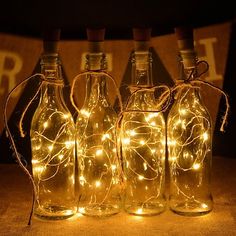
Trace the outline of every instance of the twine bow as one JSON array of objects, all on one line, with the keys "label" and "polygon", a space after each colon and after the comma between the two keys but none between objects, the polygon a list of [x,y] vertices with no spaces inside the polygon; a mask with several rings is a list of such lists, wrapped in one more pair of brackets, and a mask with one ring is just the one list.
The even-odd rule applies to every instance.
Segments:
[{"label": "twine bow", "polygon": [[186,87],[195,88],[199,88],[201,87],[195,85],[202,85],[200,84],[206,85],[215,90],[221,94],[223,94],[225,99],[226,104],[226,108],[225,112],[223,116],[223,120],[221,124],[220,131],[223,132],[225,131],[225,127],[227,120],[229,112],[230,107],[229,102],[228,96],[223,90],[212,84],[206,81],[201,80],[200,77],[207,72],[209,68],[209,64],[205,61],[202,60],[197,62],[196,66],[203,64],[206,66],[205,70],[197,75],[198,76],[194,76],[193,77],[194,73],[198,73],[194,67],[186,80],[178,80],[177,79],[176,84],[171,90],[171,91],[173,94],[176,90],[177,92],[177,93]]}]

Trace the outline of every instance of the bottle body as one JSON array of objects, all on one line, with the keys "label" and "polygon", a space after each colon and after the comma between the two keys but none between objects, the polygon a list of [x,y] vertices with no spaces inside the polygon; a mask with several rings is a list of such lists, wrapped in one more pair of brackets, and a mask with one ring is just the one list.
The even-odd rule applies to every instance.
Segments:
[{"label": "bottle body", "polygon": [[57,77],[60,73],[60,69],[56,62],[58,58],[53,59],[54,62],[52,66],[51,59],[44,58],[42,67],[44,67],[42,70],[47,80],[42,82],[41,95],[39,103],[32,120],[30,134],[31,138],[32,160],[32,167],[33,175],[36,187],[36,200],[34,214],[39,218],[54,220],[68,218],[76,213],[75,194],[75,127],[72,116],[66,106],[65,106],[62,94],[62,79]]},{"label": "bottle body", "polygon": [[121,131],[122,154],[125,185],[124,202],[124,207],[126,212],[132,214],[145,216],[158,214],[164,211],[166,203],[164,191],[165,185],[165,123],[163,115],[161,112],[150,112],[147,110],[153,110],[155,106],[152,99],[155,96],[151,96],[145,92],[145,94],[136,94],[139,98],[134,100],[139,104],[131,103],[128,109],[139,110],[141,103],[142,109],[138,112],[129,112],[124,114],[122,122]]},{"label": "bottle body", "polygon": [[[152,59],[150,51],[135,51],[132,60],[132,67],[133,71],[132,76],[132,83],[134,87],[141,88],[141,90],[132,94],[126,108],[127,112],[124,113],[121,125],[121,138],[124,178],[125,183],[124,206],[126,212],[132,214],[145,216],[158,214],[164,211],[166,203],[164,191],[165,191],[165,156],[166,134],[165,122],[162,112],[154,112],[159,110],[155,100],[154,91],[150,89],[152,85]],[[149,87],[149,89],[144,90]]]},{"label": "bottle body", "polygon": [[211,178],[212,148],[212,127],[210,115],[200,99],[198,89],[190,86],[181,88],[177,93],[175,101],[168,115],[168,129],[167,133],[168,141],[168,155],[170,171],[170,209],[178,214],[194,216],[205,214],[212,210],[213,204],[211,192],[210,188]]},{"label": "bottle body", "polygon": [[[100,217],[113,215],[121,211],[121,190],[120,173],[121,169],[117,154],[116,137],[117,137],[116,130],[117,115],[108,101],[106,87],[106,77],[102,74],[91,74],[88,78],[86,100],[82,109],[81,109],[76,122],[77,136],[77,151],[79,171],[79,175],[78,179],[79,185],[79,212],[85,215],[99,217]],[[105,58],[98,58],[98,62]]]}]

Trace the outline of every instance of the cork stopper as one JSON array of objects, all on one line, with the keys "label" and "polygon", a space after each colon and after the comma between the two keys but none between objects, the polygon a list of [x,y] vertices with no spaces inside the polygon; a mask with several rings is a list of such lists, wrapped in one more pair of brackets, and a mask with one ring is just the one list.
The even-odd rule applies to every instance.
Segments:
[{"label": "cork stopper", "polygon": [[189,26],[181,26],[175,28],[175,33],[177,40],[178,48],[184,64],[185,69],[186,68],[190,68],[195,67],[196,63],[196,53],[194,49],[194,45],[193,28]]},{"label": "cork stopper", "polygon": [[149,45],[151,37],[151,28],[133,28],[133,34],[134,46],[136,51],[145,51],[149,50]]},{"label": "cork stopper", "polygon": [[186,26],[182,26],[180,27],[176,27],[175,30],[175,34],[176,36],[179,49],[180,50],[194,50],[193,31],[192,27]]},{"label": "cork stopper", "polygon": [[60,39],[61,30],[59,29],[45,29],[43,32],[43,45],[44,53],[58,53],[58,43]]},{"label": "cork stopper", "polygon": [[151,28],[133,28],[133,37],[135,41],[149,41],[151,38]]},{"label": "cork stopper", "polygon": [[92,28],[87,28],[86,30],[87,34],[88,46],[89,52],[93,53],[97,53],[105,51],[104,50],[104,44],[105,32],[105,28],[94,29]]},{"label": "cork stopper", "polygon": [[105,35],[105,28],[96,29],[88,28],[86,30],[87,33],[87,37],[88,41],[95,42],[99,42],[104,41]]}]

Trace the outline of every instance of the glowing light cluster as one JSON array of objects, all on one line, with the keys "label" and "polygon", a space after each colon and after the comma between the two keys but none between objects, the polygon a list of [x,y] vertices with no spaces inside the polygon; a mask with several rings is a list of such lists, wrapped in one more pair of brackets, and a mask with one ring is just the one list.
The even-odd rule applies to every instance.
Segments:
[{"label": "glowing light cluster", "polygon": [[98,77],[94,78],[91,93],[87,95],[88,99],[85,103],[88,106],[84,106],[79,114],[76,122],[77,136],[77,153],[79,165],[79,174],[80,172],[79,182],[80,186],[79,190],[79,208],[82,209],[81,213],[86,215],[97,216],[111,215],[119,212],[121,207],[121,169],[116,149],[117,145],[116,140],[116,124],[117,116],[113,109],[108,105],[104,108],[105,94],[99,96],[101,83],[103,85],[102,78]]},{"label": "glowing light cluster", "polygon": [[[35,183],[37,189],[35,214],[41,217],[47,216],[52,218],[58,216],[58,215],[67,217],[67,212],[75,212],[74,180],[75,179],[74,172],[75,140],[75,129],[72,117],[64,107],[59,103],[54,102],[50,100],[49,89],[46,84],[43,88],[41,101],[33,117],[31,128],[32,165],[33,175]],[[58,209],[62,206],[65,208],[63,213],[56,209],[57,204],[59,204],[57,197],[65,200],[60,200],[61,205],[58,205]],[[53,215],[48,209],[52,206]]]},{"label": "glowing light cluster", "polygon": [[[210,202],[209,198],[210,194],[207,186],[209,186],[209,174],[211,163],[211,119],[206,109],[202,103],[196,89],[189,87],[180,90],[176,96],[176,100],[169,114],[167,127],[168,133],[168,140],[169,160],[171,179],[171,184],[170,203],[173,210],[187,212],[201,211],[203,205],[204,207],[203,212],[207,208],[205,203],[201,201],[206,201]],[[182,203],[182,207],[177,207],[181,205]]]},{"label": "glowing light cluster", "polygon": [[[123,118],[121,129],[121,137],[123,164],[125,185],[125,199],[124,206],[126,211],[132,214],[141,215],[152,215],[163,211],[165,203],[163,194],[164,186],[165,164],[165,124],[163,114],[156,112],[126,112]],[[137,109],[137,107],[131,109]]]}]

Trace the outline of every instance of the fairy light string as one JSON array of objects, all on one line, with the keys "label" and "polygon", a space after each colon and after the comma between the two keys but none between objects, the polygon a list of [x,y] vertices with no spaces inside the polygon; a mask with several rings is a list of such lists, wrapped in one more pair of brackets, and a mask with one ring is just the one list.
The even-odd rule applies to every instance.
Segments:
[{"label": "fairy light string", "polygon": [[[141,202],[132,213],[137,215],[152,214],[144,211],[145,207],[153,207],[151,203],[155,202],[163,191],[163,183],[164,173],[163,164],[165,160],[165,130],[165,126],[160,116],[160,113],[165,111],[170,104],[171,95],[171,91],[169,87],[164,85],[154,86],[145,86],[133,85],[129,87],[131,94],[126,102],[125,109],[120,116],[120,125],[121,133],[120,137],[121,141],[122,151],[124,178],[127,191],[129,191],[129,183],[136,189],[144,189],[145,193],[145,197],[143,197]],[[133,98],[140,93],[143,94],[152,94],[159,89],[165,89],[155,101],[151,100],[152,104],[151,106],[141,108],[133,102]],[[129,199],[127,196],[126,205],[128,206]]]},{"label": "fairy light string", "polygon": [[[211,124],[205,113],[205,111],[201,106],[198,99],[193,91],[196,89],[201,89],[199,85],[206,85],[224,95],[226,103],[226,109],[220,129],[223,133],[229,111],[229,103],[227,94],[219,88],[207,82],[200,79],[201,76],[208,71],[209,66],[206,61],[200,61],[196,63],[196,68],[193,68],[186,79],[176,81],[176,85],[172,89],[172,94],[175,94],[175,99],[178,99],[178,103],[176,103],[175,108],[176,112],[169,118],[168,125],[168,142],[170,170],[174,179],[173,183],[176,188],[178,193],[182,194],[185,198],[198,204],[202,203],[196,198],[198,197],[193,195],[185,188],[179,186],[177,179],[174,178],[175,175],[178,175],[179,171],[186,173],[190,171],[193,173],[204,168],[204,163],[210,151],[211,153]],[[202,73],[198,73],[198,65],[205,65],[206,67]],[[207,204],[203,204],[202,208],[208,208]]]},{"label": "fairy light string", "polygon": [[[28,225],[31,225],[32,217],[34,209],[36,202],[40,205],[38,198],[39,190],[39,186],[41,181],[45,182],[53,178],[57,175],[59,168],[62,164],[65,165],[70,162],[70,156],[73,155],[74,150],[73,148],[72,141],[60,142],[61,135],[65,133],[65,128],[70,120],[66,120],[70,117],[65,114],[59,111],[52,111],[50,116],[48,120],[43,124],[44,128],[41,132],[35,132],[34,138],[38,138],[45,141],[50,144],[44,152],[40,154],[40,158],[36,160],[32,159],[32,166],[38,165],[34,169],[34,175],[37,175],[37,185],[34,178],[30,172],[23,163],[24,161],[21,156],[18,152],[15,142],[7,121],[7,115],[8,105],[13,93],[18,89],[19,89],[31,80],[40,77],[38,87],[34,95],[27,104],[21,115],[19,122],[19,131],[21,137],[25,137],[26,133],[23,128],[23,124],[24,118],[29,108],[32,103],[36,98],[44,85],[49,84],[60,86],[64,86],[62,81],[52,80],[47,79],[44,74],[38,73],[25,79],[20,83],[14,87],[8,95],[5,103],[4,110],[4,121],[6,129],[7,134],[9,138],[19,166],[21,167],[28,177],[33,188],[32,195],[32,205],[28,221]],[[59,129],[54,139],[52,140],[44,133],[49,125],[50,119],[54,116],[59,116],[63,119],[64,123]],[[51,167],[55,167],[55,171],[51,175],[43,176],[45,170]],[[56,145],[58,151],[54,153],[53,149],[55,148]],[[36,147],[31,147],[41,150],[36,144]]]},{"label": "fairy light string", "polygon": [[[116,119],[115,123],[110,126],[104,133],[97,133],[91,134],[87,133],[87,129],[90,122],[92,122],[92,115],[98,105],[99,99],[95,100],[95,103],[90,107],[79,109],[74,100],[74,89],[77,82],[82,79],[87,79],[86,76],[103,76],[109,78],[112,82],[115,88],[116,93],[119,101],[120,112],[123,112],[123,107],[120,92],[119,94],[119,89],[113,77],[108,73],[102,70],[87,70],[80,73],[74,78],[72,83],[71,90],[70,99],[72,104],[78,112],[79,122],[85,123],[84,128],[78,127],[80,133],[77,136],[77,153],[79,157],[80,173],[79,180],[81,187],[87,186],[95,190],[91,193],[90,199],[88,204],[90,209],[97,206],[102,206],[106,201],[110,195],[113,186],[118,185],[122,186],[122,173],[120,160],[118,142],[119,144],[119,130],[117,129],[118,125],[117,124],[119,119]],[[103,166],[103,172],[98,171],[99,175],[94,179],[89,178],[89,176],[85,177],[86,173],[85,174],[86,162],[90,167],[93,161],[98,160],[98,163],[100,158],[102,158]],[[79,212],[84,213],[85,211],[85,207],[79,207]],[[94,145],[91,145],[91,140],[97,140]],[[114,147],[111,151],[109,147]],[[98,95],[100,92],[98,86]],[[100,190],[100,194],[96,192]],[[106,184],[102,182],[105,180]],[[101,194],[103,196],[101,199]]]},{"label": "fairy light string", "polygon": [[[187,88],[200,88],[196,85],[204,84],[223,94],[226,102],[226,109],[220,129],[223,133],[227,119],[230,107],[227,94],[219,88],[205,81],[199,79],[202,74],[198,76],[198,80],[197,78],[192,79],[191,76],[186,80],[178,82],[171,90],[166,86],[168,90],[161,95],[159,99],[159,104],[156,106],[159,107],[165,103],[167,104],[160,109],[155,110],[146,110],[142,111],[134,109],[127,109],[123,110],[122,99],[116,82],[112,76],[106,72],[102,71],[84,71],[77,75],[72,82],[70,98],[71,101],[76,110],[80,112],[80,111],[74,101],[73,94],[75,83],[85,75],[102,75],[106,76],[110,78],[114,84],[118,98],[121,110],[117,120],[116,127],[117,133],[120,129],[120,125],[122,120],[125,113],[139,113],[141,112],[149,114],[149,118],[150,124],[151,129],[159,129],[151,123],[151,119],[155,112],[159,112],[164,111],[169,107],[171,94],[176,93],[176,96],[182,89]],[[18,89],[26,84],[29,80],[33,79],[38,76],[41,78],[38,89],[32,99],[30,100],[22,114],[19,124],[19,130],[22,138],[26,135],[22,127],[23,120],[26,113],[32,102],[37,96],[42,87],[42,83],[50,83],[43,74],[38,73],[25,79],[11,90],[6,99],[4,110],[4,121],[7,133],[16,156],[17,161],[23,170],[29,178],[33,188],[33,197],[31,210],[29,218],[28,225],[30,225],[34,207],[36,197],[38,188],[35,184],[34,180],[28,169],[24,165],[19,154],[15,143],[7,122],[7,114],[8,104],[11,97],[14,92]],[[154,87],[146,88],[141,88],[137,87],[133,89],[131,96],[128,100],[125,107],[127,107],[131,101],[130,98],[139,92],[144,91],[149,91],[155,89],[161,86]],[[49,160],[60,159],[61,152],[65,151],[65,155],[70,150],[65,147],[69,147],[69,142],[61,151],[52,156]],[[49,140],[53,146],[62,133],[63,133],[64,127],[61,127],[56,136],[56,140]],[[146,168],[150,168],[155,174],[152,178],[157,178],[157,174],[149,163],[144,161],[143,157],[139,155],[146,165]],[[141,180],[145,180],[145,176],[141,175],[134,170],[130,167],[129,167],[132,172]],[[136,142],[136,146],[133,148],[148,144],[143,140]],[[119,139],[114,141],[116,145],[116,149],[120,150],[120,137],[116,137]],[[203,159],[196,163],[190,168],[196,169],[200,168],[199,164],[200,165]],[[206,132],[200,137],[203,141],[207,141],[208,137],[207,132]],[[108,134],[105,134],[101,137],[105,139],[109,138]],[[56,175],[57,171],[53,175],[43,180],[44,181]],[[123,171],[119,168],[119,172],[122,177],[123,175]],[[132,137],[136,135],[135,131],[130,133]],[[205,156],[208,151],[209,150],[205,150],[202,155]],[[151,196],[150,199],[158,196],[159,192],[157,190],[157,196]],[[198,64],[204,63],[208,65],[206,62],[199,61]],[[39,136],[43,136],[43,133],[38,133]],[[114,164],[109,163],[112,169]],[[200,119],[201,117],[197,115],[196,119]],[[151,153],[153,150],[147,146]],[[108,193],[108,191],[104,198],[104,202]],[[119,150],[117,153],[120,157],[121,158]],[[66,158],[62,161],[66,163]],[[58,164],[62,164],[61,160]],[[98,188],[99,186],[99,182],[97,182]],[[50,81],[51,84],[55,82]],[[184,170],[187,171],[188,167]],[[138,124],[142,126],[144,124]],[[145,202],[149,200],[148,198]]]}]

